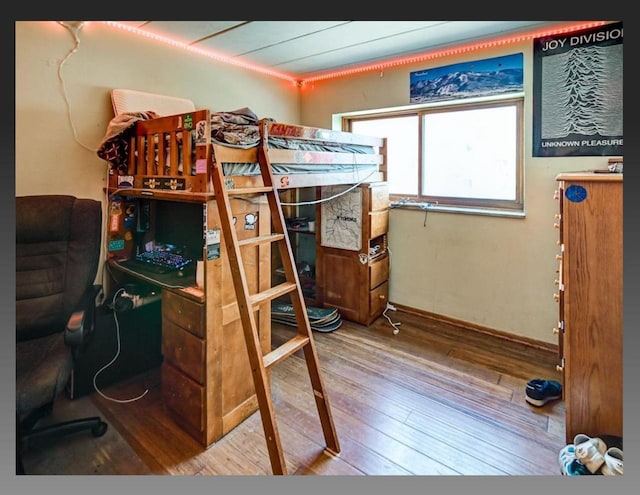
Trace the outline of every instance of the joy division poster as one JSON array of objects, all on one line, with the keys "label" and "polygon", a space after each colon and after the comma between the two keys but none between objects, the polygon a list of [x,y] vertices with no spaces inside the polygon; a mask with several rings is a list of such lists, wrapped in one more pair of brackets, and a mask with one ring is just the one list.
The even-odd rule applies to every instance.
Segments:
[{"label": "joy division poster", "polygon": [[533,93],[533,156],[543,157],[562,156],[596,156],[623,155],[623,27],[621,22],[566,34],[543,37],[534,39]]},{"label": "joy division poster", "polygon": [[523,90],[523,53],[518,53],[510,55],[473,61],[417,71],[410,73],[410,103],[414,104],[418,103],[501,94],[512,92],[519,92]]}]

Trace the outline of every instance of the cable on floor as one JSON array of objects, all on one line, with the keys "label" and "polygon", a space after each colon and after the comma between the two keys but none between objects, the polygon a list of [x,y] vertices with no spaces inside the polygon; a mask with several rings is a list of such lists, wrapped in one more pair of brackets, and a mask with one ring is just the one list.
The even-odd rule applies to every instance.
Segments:
[{"label": "cable on floor", "polygon": [[[141,394],[136,397],[128,399],[118,399],[110,397],[103,393],[98,387],[96,381],[99,374],[101,373],[115,362],[119,356],[121,348],[119,323],[117,317],[117,313],[114,308],[113,313],[116,327],[117,349],[116,353],[112,360],[105,365],[96,372],[93,378],[93,385],[96,392],[104,398],[111,401],[119,403],[129,403],[140,399],[146,395],[149,390],[147,389]],[[112,299],[112,307],[115,308],[115,304],[116,298],[122,293],[126,291],[121,287],[114,295]]]}]

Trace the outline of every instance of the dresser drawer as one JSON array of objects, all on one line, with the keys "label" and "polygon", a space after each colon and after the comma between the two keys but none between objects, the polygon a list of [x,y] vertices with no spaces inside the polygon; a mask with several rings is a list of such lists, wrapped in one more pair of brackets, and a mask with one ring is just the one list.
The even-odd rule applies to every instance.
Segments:
[{"label": "dresser drawer", "polygon": [[206,359],[205,342],[169,320],[164,320],[162,330],[163,334],[162,345],[162,353],[165,360],[168,361],[200,384],[204,384],[205,378],[205,371],[204,373]]},{"label": "dresser drawer", "polygon": [[162,290],[162,315],[163,321],[169,320],[179,326],[187,330],[198,337],[205,338],[205,316],[204,305],[192,300],[179,295],[173,291],[167,290]]},{"label": "dresser drawer", "polygon": [[371,211],[384,210],[389,207],[389,189],[387,183],[378,183],[376,184],[372,184],[368,189],[370,209]]},{"label": "dresser drawer", "polygon": [[178,422],[185,424],[190,429],[200,432],[204,431],[205,397],[205,389],[175,368],[170,364],[165,362],[162,366],[161,371],[162,393],[163,402],[174,414]]},{"label": "dresser drawer", "polygon": [[379,257],[372,261],[369,267],[369,288],[374,289],[382,283],[388,280],[389,272],[389,259],[388,255],[384,255]]},{"label": "dresser drawer", "polygon": [[374,238],[379,236],[388,232],[389,218],[389,214],[388,210],[382,210],[369,213],[369,228],[370,238]]},{"label": "dresser drawer", "polygon": [[385,281],[380,285],[376,288],[370,291],[370,302],[369,306],[370,310],[369,312],[370,320],[380,315],[384,310],[386,306],[388,299],[388,281]]}]

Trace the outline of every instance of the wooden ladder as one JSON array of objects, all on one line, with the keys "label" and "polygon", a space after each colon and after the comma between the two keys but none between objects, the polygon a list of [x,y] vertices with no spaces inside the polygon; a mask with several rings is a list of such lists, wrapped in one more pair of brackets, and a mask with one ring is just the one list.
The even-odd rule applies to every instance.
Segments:
[{"label": "wooden ladder", "polygon": [[[324,436],[327,450],[336,455],[341,452],[325,387],[321,376],[315,344],[289,239],[277,189],[274,182],[267,146],[267,121],[260,121],[262,143],[258,151],[258,156],[263,186],[246,188],[226,188],[222,163],[213,162],[213,183],[232,276],[255,388],[273,474],[286,475],[287,471],[281,442],[277,426],[267,370],[299,350],[303,351]],[[288,293],[296,319],[298,332],[296,336],[264,355],[261,349],[255,312],[262,306]],[[250,246],[258,246],[270,243],[278,245],[287,281],[257,293],[250,293],[242,257],[243,248]],[[235,230],[230,200],[231,196],[256,196],[257,194],[266,195],[271,215],[271,234],[254,237],[239,241]]]}]

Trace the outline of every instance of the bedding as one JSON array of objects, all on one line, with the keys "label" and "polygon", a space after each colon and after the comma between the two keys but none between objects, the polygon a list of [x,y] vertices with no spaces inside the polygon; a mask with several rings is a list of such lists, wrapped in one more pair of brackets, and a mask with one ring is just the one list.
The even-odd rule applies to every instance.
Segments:
[{"label": "bedding", "polygon": [[[226,146],[245,149],[259,146],[260,142],[259,119],[248,107],[234,111],[211,113],[211,138],[212,142]],[[116,116],[111,120],[97,153],[99,157],[109,162],[112,168],[123,174],[127,174],[128,166],[129,143],[133,135],[136,122],[160,117],[153,110],[145,112],[126,112]],[[318,151],[330,153],[374,153],[372,146],[366,146],[346,143],[314,142],[276,137],[268,137],[268,147],[272,149],[306,151]],[[357,164],[328,163],[295,163],[283,164],[271,163],[275,174],[305,173],[325,173],[333,171],[351,171]],[[236,175],[241,176],[260,175],[259,163],[228,163],[224,163],[225,175]],[[369,164],[358,165],[367,169],[375,169],[377,165]],[[199,139],[195,128],[192,132],[192,138]],[[178,169],[183,172],[181,163]],[[266,120],[275,122],[273,118]]]},{"label": "bedding", "polygon": [[232,111],[216,112],[201,110],[174,115],[160,116],[153,111],[120,112],[112,119],[97,152],[98,156],[110,164],[110,186],[197,192],[214,192],[211,182],[211,168],[217,163],[222,166],[229,187],[250,187],[259,184],[261,177],[259,161],[263,156],[268,161],[279,188],[309,187],[315,185],[352,184],[385,180],[385,139],[368,136],[361,136],[350,133],[282,123],[270,118],[260,119],[249,107]]}]

